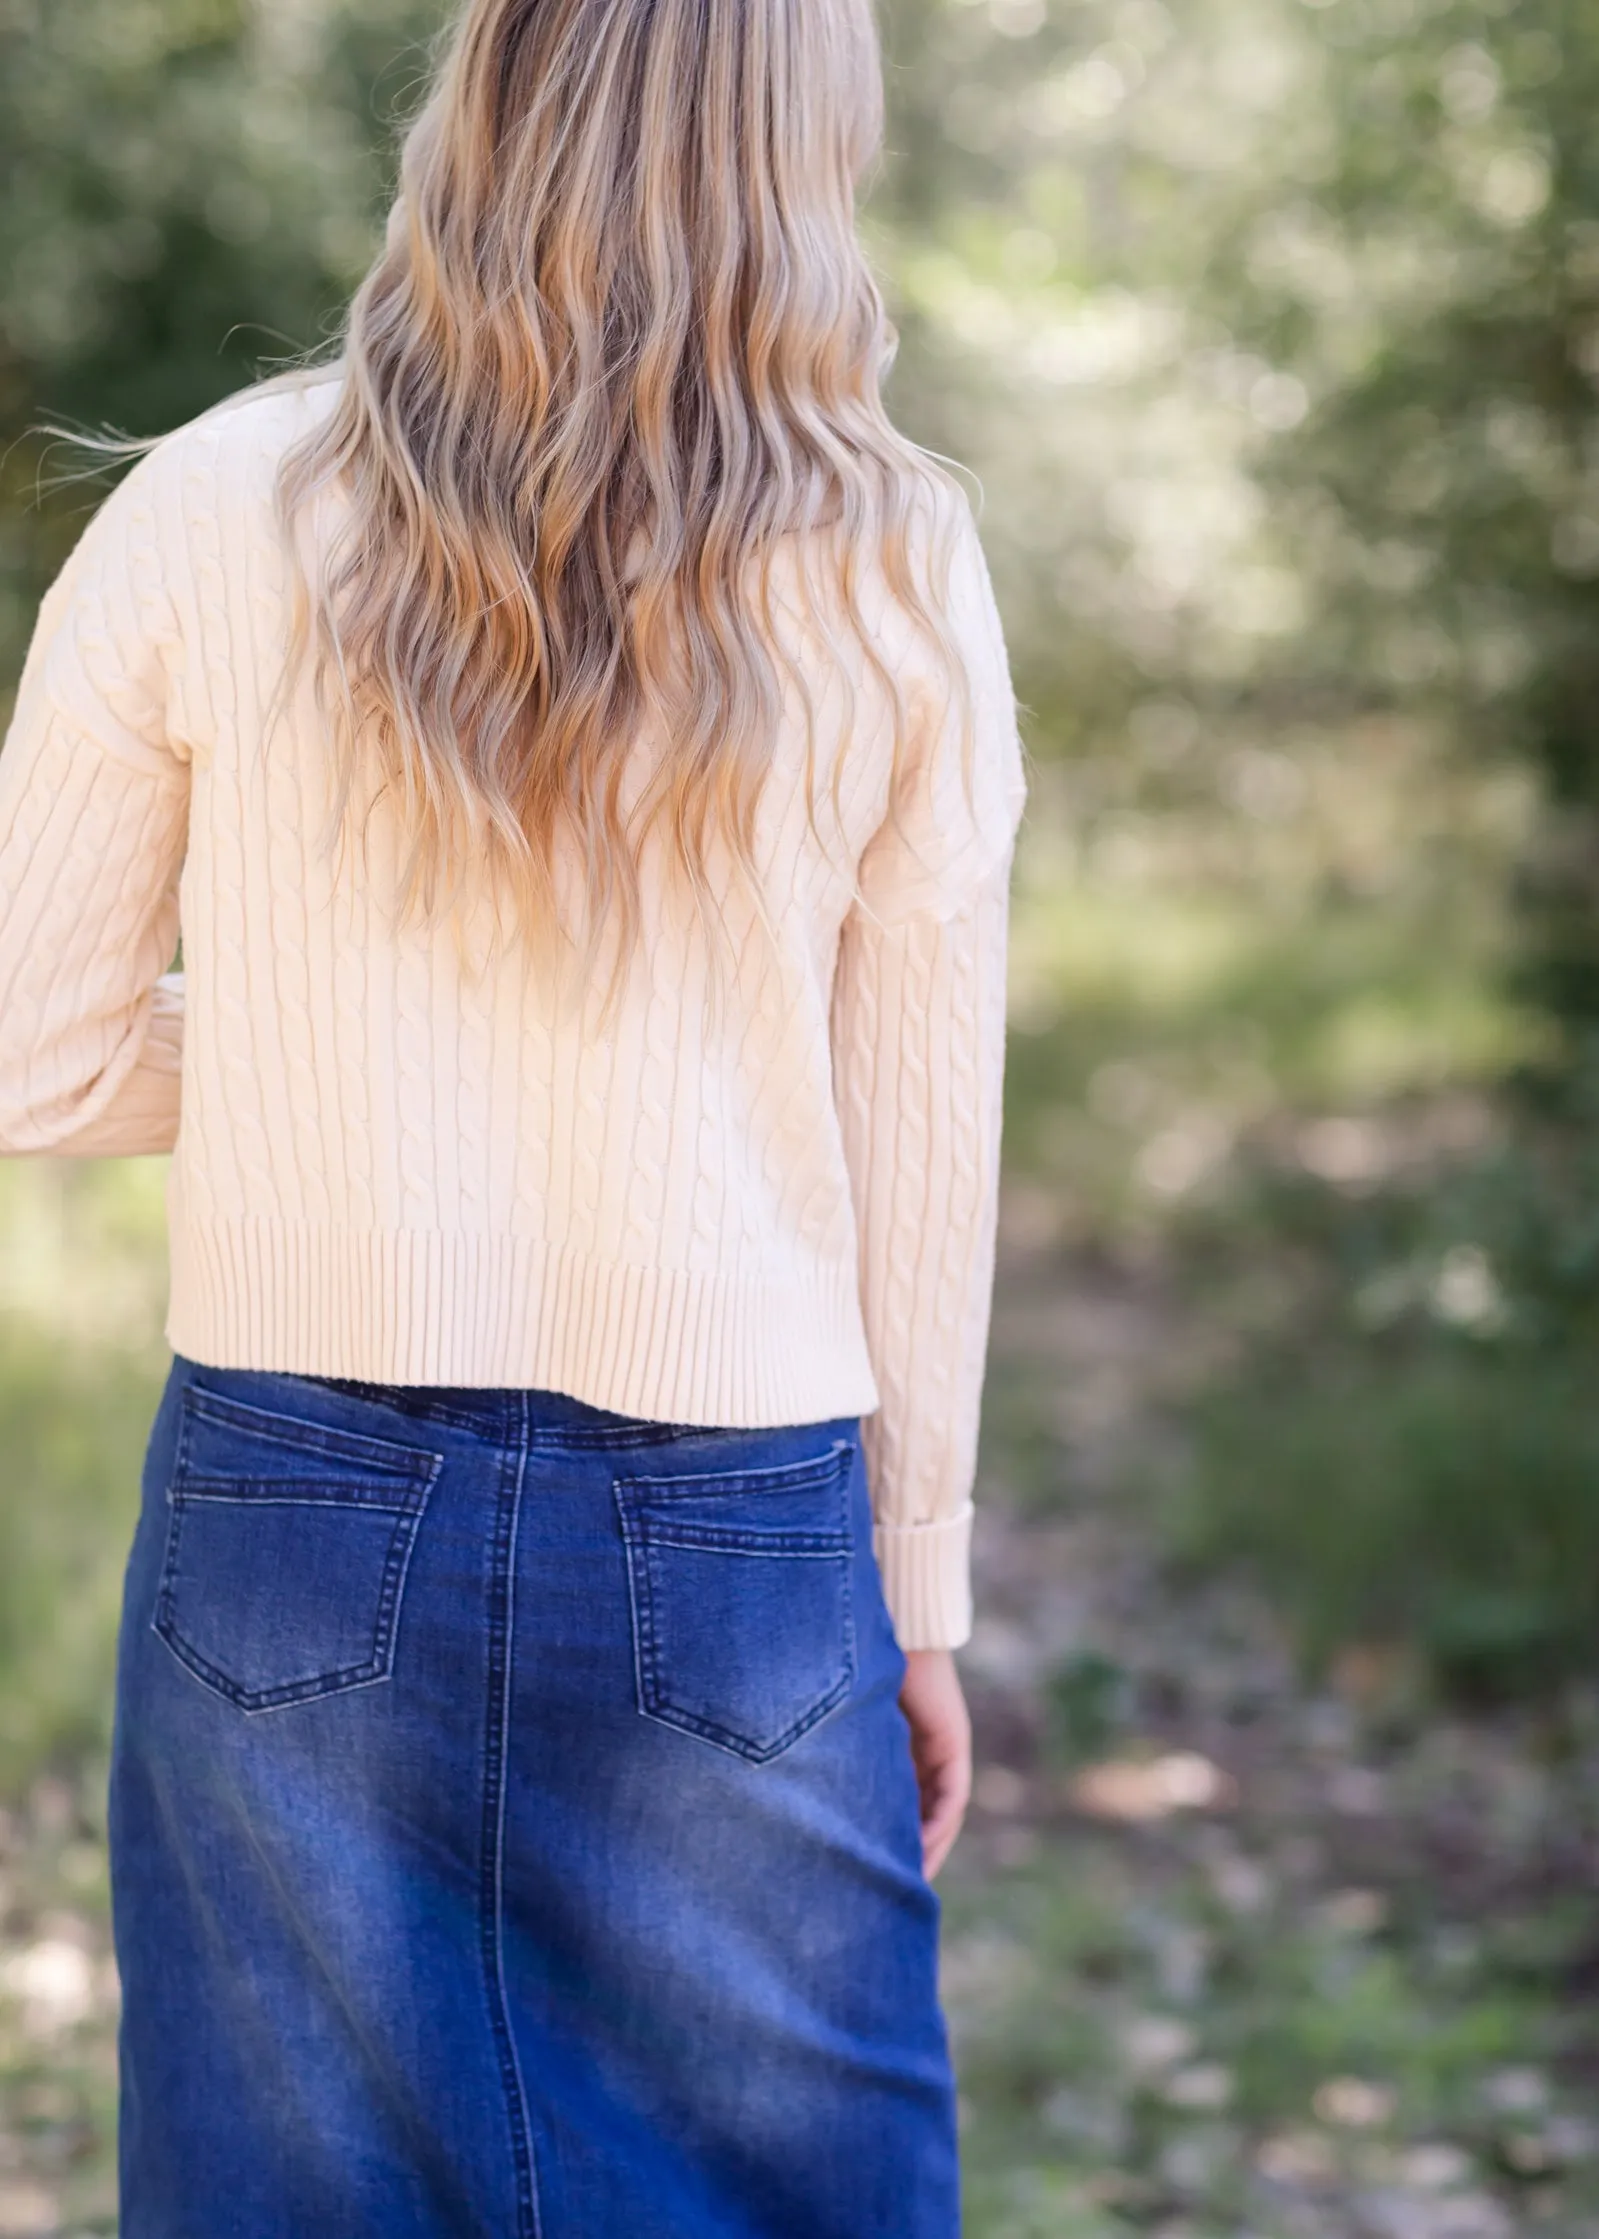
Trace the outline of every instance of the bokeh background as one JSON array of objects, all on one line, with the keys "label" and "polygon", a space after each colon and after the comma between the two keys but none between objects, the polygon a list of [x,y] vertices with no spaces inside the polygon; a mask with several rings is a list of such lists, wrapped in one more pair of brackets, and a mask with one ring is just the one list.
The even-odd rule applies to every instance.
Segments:
[{"label": "bokeh background", "polygon": [[[965,1658],[983,1757],[972,1826],[946,1877],[946,1990],[960,2049],[972,2239],[1490,2239],[1599,2233],[1599,1397],[1592,1360],[1599,1287],[1599,12],[1562,0],[888,0],[889,148],[863,219],[902,337],[890,400],[903,425],[974,470],[1036,768],[1016,887],[1007,1177],[981,1492],[979,1627]],[[0,0],[0,695],[15,677],[37,599],[95,497],[55,483],[40,416],[161,431],[328,331],[364,266],[438,6],[407,0]],[[105,1925],[102,1785],[115,1611],[142,1441],[163,1369],[162,1166],[152,1161],[0,1169],[0,2235],[110,2233],[115,2002]]]}]

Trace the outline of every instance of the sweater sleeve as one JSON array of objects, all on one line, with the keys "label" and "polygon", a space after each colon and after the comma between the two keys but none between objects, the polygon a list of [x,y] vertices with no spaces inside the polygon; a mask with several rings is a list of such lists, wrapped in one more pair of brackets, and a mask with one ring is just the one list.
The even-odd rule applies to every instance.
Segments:
[{"label": "sweater sleeve", "polygon": [[178,938],[178,880],[187,838],[190,754],[169,723],[169,687],[177,646],[177,623],[158,537],[158,460],[146,458],[101,506],[41,604],[0,762],[0,1153],[128,1154],[171,1150],[177,1135],[183,1020],[183,979],[170,971]]},{"label": "sweater sleeve", "polygon": [[958,1647],[971,1631],[969,1556],[977,1438],[993,1280],[1004,1054],[1009,871],[1026,785],[1003,632],[975,528],[963,506],[949,591],[948,617],[969,679],[974,730],[970,794],[962,783],[959,709],[946,703],[928,709],[906,766],[898,816],[886,822],[862,858],[856,900],[844,927],[832,1009],[835,1079],[858,1230],[863,1311],[881,1404],[864,1428],[878,1562],[901,1647]]}]

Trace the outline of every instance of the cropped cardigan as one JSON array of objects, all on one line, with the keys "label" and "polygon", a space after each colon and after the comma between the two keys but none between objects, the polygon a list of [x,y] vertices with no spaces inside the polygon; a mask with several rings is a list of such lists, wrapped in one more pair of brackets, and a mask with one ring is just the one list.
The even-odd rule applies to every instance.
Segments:
[{"label": "cropped cardigan", "polygon": [[[247,394],[164,438],[96,511],[41,605],[0,764],[0,1152],[168,1153],[169,1343],[198,1363],[406,1384],[546,1387],[607,1409],[688,1425],[763,1426],[862,1415],[880,1566],[902,1646],[956,1645],[968,1634],[971,1495],[993,1269],[1004,1037],[1008,875],[1025,785],[1005,644],[970,508],[959,498],[945,616],[971,686],[973,756],[963,769],[958,699],[871,566],[857,587],[876,653],[899,680],[912,721],[896,768],[889,696],[874,668],[819,624],[787,546],[774,570],[774,611],[805,688],[789,683],[754,836],[759,893],[713,851],[723,946],[647,847],[640,863],[642,930],[612,1011],[529,939],[493,937],[490,899],[470,892],[445,923],[402,921],[390,905],[404,835],[376,791],[360,846],[327,847],[327,727],[304,675],[267,722],[289,641],[293,574],[271,503],[281,453],[335,394],[327,381]],[[625,766],[642,774],[662,746],[641,730]],[[327,498],[301,535],[331,533]]]}]

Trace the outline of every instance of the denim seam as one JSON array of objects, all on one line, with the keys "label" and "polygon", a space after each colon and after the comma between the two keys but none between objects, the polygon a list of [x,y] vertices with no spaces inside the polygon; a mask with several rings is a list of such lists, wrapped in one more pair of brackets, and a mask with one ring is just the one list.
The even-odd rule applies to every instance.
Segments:
[{"label": "denim seam", "polygon": [[628,1589],[635,1681],[635,1700],[640,1710],[649,1712],[653,1655],[647,1590],[641,1597],[633,1524],[623,1497],[623,1480],[613,1482],[613,1497],[617,1510],[623,1540]]},{"label": "denim seam", "polygon": [[585,1427],[577,1425],[554,1425],[530,1431],[530,1444],[539,1449],[568,1447],[576,1449],[594,1449],[648,1447],[703,1436],[706,1432],[701,1426],[637,1423],[624,1426]]},{"label": "denim seam", "polygon": [[281,1410],[268,1410],[190,1385],[183,1394],[182,1445],[186,1453],[189,1436],[196,1418],[301,1453],[319,1453],[380,1476],[392,1476],[403,1481],[436,1474],[440,1457],[430,1451],[324,1424]]},{"label": "denim seam", "polygon": [[346,1481],[333,1483],[285,1479],[277,1490],[277,1481],[244,1477],[196,1476],[186,1477],[176,1489],[176,1498],[186,1505],[240,1507],[250,1509],[267,1507],[340,1508],[362,1515],[414,1515],[425,1503],[430,1484],[420,1482],[399,1499],[387,1484],[375,1486],[370,1493]]},{"label": "denim seam", "polygon": [[[309,1377],[303,1379],[343,1396],[362,1398],[419,1421],[436,1422],[482,1437],[499,1433],[488,1421],[486,1409],[455,1406],[419,1386],[399,1386],[330,1377]],[[576,1449],[647,1447],[703,1436],[716,1427],[637,1420],[613,1425],[558,1424],[528,1428],[528,1442],[533,1449],[569,1447]],[[523,1396],[516,1387],[506,1387],[503,1395],[514,1402]],[[498,1399],[501,1387],[484,1387]]]},{"label": "denim seam", "polygon": [[826,1453],[796,1461],[752,1469],[742,1467],[658,1476],[631,1476],[617,1481],[619,1486],[665,1489],[672,1492],[694,1492],[697,1497],[734,1497],[745,1491],[802,1490],[825,1483],[830,1475],[843,1479],[856,1450],[848,1441],[835,1441]]},{"label": "denim seam", "polygon": [[856,1673],[853,1639],[848,1631],[846,1618],[846,1667],[835,1685],[774,1741],[758,1746],[733,1731],[668,1703],[647,1702],[645,1714],[664,1726],[687,1733],[751,1764],[766,1764],[782,1754],[824,1718],[847,1696],[854,1684]]},{"label": "denim seam", "polygon": [[496,2041],[510,2127],[517,2191],[517,2239],[541,2239],[536,2164],[528,2099],[511,2023],[504,1960],[504,1870],[507,1769],[513,1663],[515,1572],[529,1445],[526,1397],[519,1401],[520,1424],[513,1454],[502,1449],[501,1480],[490,1583],[488,1705],[484,1777],[483,1829],[484,1841],[480,1909],[480,1938],[488,1992],[491,2024]]},{"label": "denim seam", "polygon": [[[457,1407],[433,1395],[431,1387],[403,1386],[308,1375],[304,1380],[341,1396],[357,1398],[416,1422],[436,1423],[484,1438],[502,1436],[505,1417],[501,1407]],[[484,1386],[485,1395],[495,1401],[515,1399],[514,1391]]]},{"label": "denim seam", "polygon": [[640,1511],[641,1536],[651,1546],[693,1552],[712,1552],[785,1561],[801,1561],[842,1557],[850,1553],[850,1539],[843,1533],[754,1532],[722,1527],[686,1524],[673,1520],[662,1528],[650,1514]]}]

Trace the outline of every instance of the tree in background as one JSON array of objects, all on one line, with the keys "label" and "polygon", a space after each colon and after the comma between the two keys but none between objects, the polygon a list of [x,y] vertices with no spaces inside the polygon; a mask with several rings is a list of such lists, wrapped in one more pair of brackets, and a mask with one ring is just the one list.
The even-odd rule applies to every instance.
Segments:
[{"label": "tree in background", "polygon": [[[1282,485],[1328,519],[1319,592],[1324,609],[1341,617],[1340,654],[1377,689],[1438,704],[1463,742],[1531,765],[1546,809],[1522,882],[1528,936],[1520,982],[1561,1029],[1554,1070],[1579,1070],[1599,1020],[1599,159],[1592,128],[1599,91],[1599,17],[1549,4],[1351,7],[1338,4],[1318,14],[1330,131],[1325,176],[1312,191],[1261,220],[1245,245],[1255,316],[1312,366],[1317,408],[1280,470]],[[1380,311],[1353,349],[1346,340],[1351,297]]]},{"label": "tree in background", "polygon": [[1400,710],[1445,724],[1461,746],[1531,767],[1547,812],[1523,873],[1527,941],[1520,983],[1562,1030],[1556,1064],[1571,1067],[1599,1018],[1599,372],[1599,15],[1541,0],[1303,0],[1095,0],[1049,11],[1037,0],[926,8],[904,0],[895,12],[899,130],[889,184],[900,280],[919,345],[918,400],[957,450],[975,426],[1010,538],[1010,594],[1036,696],[1064,733],[1105,754],[1141,697],[1171,693],[1215,723],[1284,724],[1300,711]]},{"label": "tree in background", "polygon": [[420,67],[416,41],[431,26],[432,8],[381,4],[346,10],[284,0],[5,0],[0,7],[0,641],[0,668],[14,672],[36,597],[83,515],[84,493],[38,507],[42,444],[29,432],[43,416],[149,434],[179,424],[244,383],[266,362],[321,340],[372,252],[372,214],[387,170],[386,120]]}]

